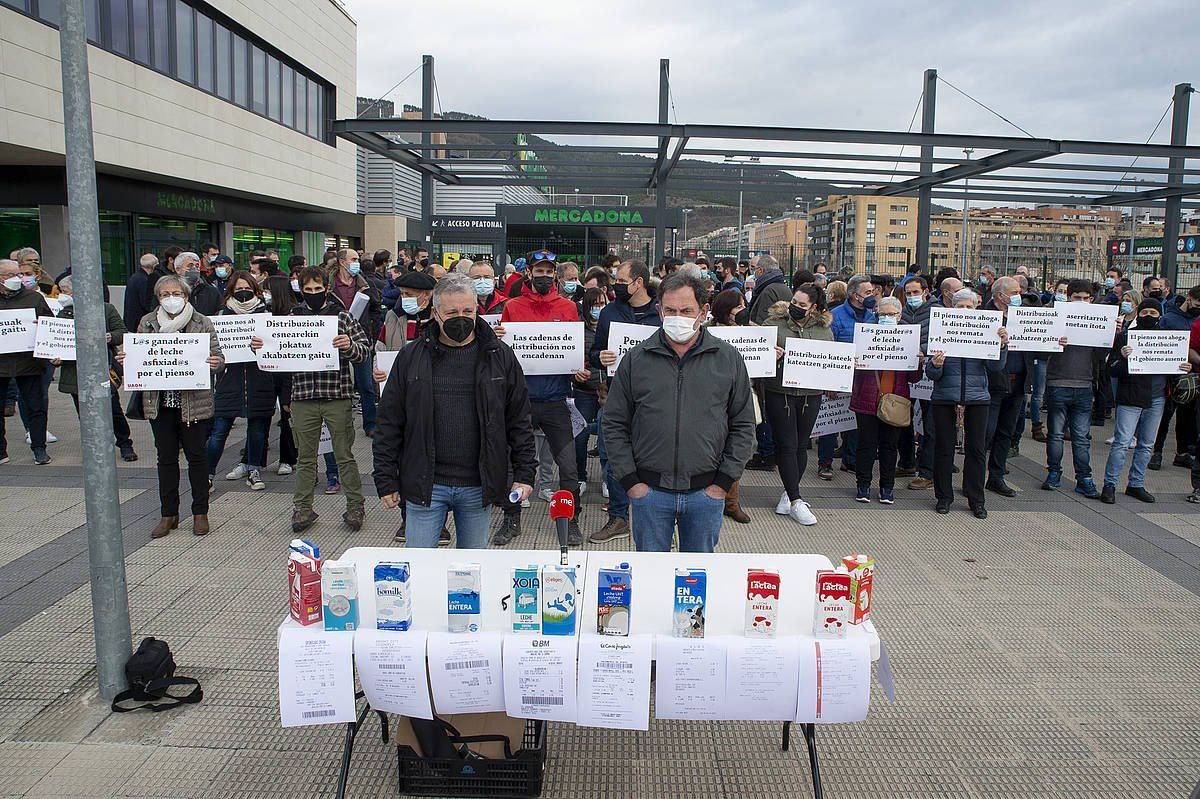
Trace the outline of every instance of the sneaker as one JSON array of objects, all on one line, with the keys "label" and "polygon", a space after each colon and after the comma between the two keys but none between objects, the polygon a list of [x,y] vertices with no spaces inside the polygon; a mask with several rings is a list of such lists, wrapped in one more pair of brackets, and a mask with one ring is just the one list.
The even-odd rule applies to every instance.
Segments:
[{"label": "sneaker", "polygon": [[583,544],[584,538],[578,524],[578,519],[573,518],[568,520],[568,533],[567,542],[569,546],[579,546]]},{"label": "sneaker", "polygon": [[357,531],[362,528],[364,519],[364,509],[360,507],[348,509],[343,513],[342,518],[345,525],[353,531]]},{"label": "sneaker", "polygon": [[555,491],[550,488],[546,488],[537,492],[537,496],[542,502],[551,503]]},{"label": "sneaker", "polygon": [[521,508],[526,509],[531,507],[531,502],[527,497],[521,501],[520,506]]},{"label": "sneaker", "polygon": [[253,470],[249,470],[247,474],[246,483],[251,490],[264,490],[266,487],[265,483],[262,478],[259,470],[255,469]]},{"label": "sneaker", "polygon": [[[1182,453],[1175,456],[1172,462],[1173,466],[1190,469],[1193,464],[1193,459],[1191,455],[1186,453]],[[48,442],[52,443],[48,433],[47,438]]]},{"label": "sneaker", "polygon": [[858,486],[855,498],[855,501],[863,503],[870,503],[870,486]]},{"label": "sneaker", "polygon": [[790,503],[788,514],[793,520],[802,525],[809,526],[816,524],[817,520],[814,514],[811,512],[809,504],[801,499],[793,503]]},{"label": "sneaker", "polygon": [[1125,494],[1146,503],[1152,503],[1156,502],[1156,498],[1143,487],[1134,487],[1130,486],[1125,489]]},{"label": "sneaker", "polygon": [[1062,470],[1050,470],[1046,478],[1041,486],[1042,490],[1047,490],[1047,491],[1059,489],[1061,485]]},{"label": "sneaker", "polygon": [[292,523],[292,529],[293,533],[300,533],[310,528],[318,518],[318,514],[314,512],[311,508],[303,509],[298,508],[293,510]]},{"label": "sneaker", "polygon": [[1090,499],[1094,499],[1099,498],[1100,492],[1096,487],[1094,482],[1090,477],[1083,480],[1077,480],[1074,491]]},{"label": "sneaker", "polygon": [[[56,436],[48,430],[46,432],[46,444],[57,443],[59,440],[57,436]],[[31,435],[28,431],[25,438],[27,446],[31,444]]]},{"label": "sneaker", "polygon": [[44,448],[37,448],[33,450],[33,455],[34,463],[38,465],[45,465],[51,463],[52,460]]},{"label": "sneaker", "polygon": [[587,451],[588,457],[594,457],[599,458],[599,452],[598,447],[592,447]]},{"label": "sneaker", "polygon": [[293,473],[294,469],[293,465],[281,462],[278,466],[276,472],[278,475],[283,476],[289,475]]},{"label": "sneaker", "polygon": [[1115,439],[1115,436],[1111,436],[1106,439],[1105,438],[1104,444],[1107,445],[1112,445]]},{"label": "sneaker", "polygon": [[789,514],[792,503],[785,490],[781,495],[775,509],[775,512],[780,515],[787,515]]},{"label": "sneaker", "polygon": [[447,527],[443,527],[440,532],[437,544],[438,548],[449,548],[452,542],[451,535]]},{"label": "sneaker", "polygon": [[894,504],[893,488],[882,488],[881,486],[879,493],[879,502],[882,504]]},{"label": "sneaker", "polygon": [[910,490],[927,490],[933,487],[933,482],[932,478],[919,477],[909,482],[907,488]]},{"label": "sneaker", "polygon": [[1148,469],[1157,471],[1161,469],[1162,465],[1162,452],[1153,452],[1147,466]]},{"label": "sneaker", "polygon": [[591,534],[587,540],[591,543],[604,543],[615,540],[630,537],[631,533],[628,522],[624,518],[610,517],[608,522],[599,530]]},{"label": "sneaker", "polygon": [[134,462],[138,460],[138,457],[132,446],[129,446],[120,448],[120,455],[123,461],[128,462]]},{"label": "sneaker", "polygon": [[503,514],[501,522],[493,534],[491,541],[492,546],[505,546],[521,533],[520,516],[517,514]]},{"label": "sneaker", "polygon": [[1115,494],[1115,485],[1104,485],[1099,498],[1102,503],[1111,505],[1116,503]]},{"label": "sneaker", "polygon": [[10,462],[10,457],[5,453],[0,456],[0,465],[6,464]]},{"label": "sneaker", "polygon": [[228,480],[237,480],[246,477],[248,469],[244,463],[238,463],[224,478]]},{"label": "sneaker", "polygon": [[823,480],[830,481],[833,479],[834,475],[831,465],[820,465],[817,472],[818,477]]},{"label": "sneaker", "polygon": [[324,493],[328,495],[339,493],[341,488],[339,480],[333,479],[328,481]]},{"label": "sneaker", "polygon": [[393,543],[402,545],[406,545],[406,526],[402,523],[393,536]]},{"label": "sneaker", "polygon": [[581,496],[586,493],[587,488],[587,484],[588,485],[586,481],[580,481],[578,484],[578,495]]},{"label": "sneaker", "polygon": [[760,456],[754,456],[750,461],[745,468],[756,471],[776,471],[776,456],[773,455],[764,457]]},{"label": "sneaker", "polygon": [[1194,491],[1186,497],[1186,501],[1190,503],[1196,504],[1200,504],[1200,489]]},{"label": "sneaker", "polygon": [[610,498],[609,489],[606,481],[602,481],[601,486],[601,493],[603,498],[606,499]]},{"label": "sneaker", "polygon": [[897,477],[911,477],[917,475],[916,469],[912,467],[898,467],[895,473]]}]

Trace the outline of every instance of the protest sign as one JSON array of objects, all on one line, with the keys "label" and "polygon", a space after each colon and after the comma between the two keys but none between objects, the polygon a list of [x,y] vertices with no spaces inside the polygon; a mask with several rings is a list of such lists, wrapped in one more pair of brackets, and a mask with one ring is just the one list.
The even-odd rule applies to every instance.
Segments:
[{"label": "protest sign", "polygon": [[856,415],[850,408],[851,396],[845,396],[832,400],[822,396],[817,418],[812,429],[811,438],[817,438],[823,436],[856,429],[857,425]]},{"label": "protest sign", "polygon": [[29,352],[34,350],[37,330],[37,318],[35,309],[17,309],[0,311],[0,353],[8,353]]},{"label": "protest sign", "polygon": [[210,335],[205,333],[127,334],[122,341],[125,353],[124,370],[124,390],[201,390],[209,388],[212,372],[207,360],[210,354]]},{"label": "protest sign", "polygon": [[498,313],[496,314],[484,314],[480,317],[493,329],[494,329],[501,324],[502,314]]},{"label": "protest sign", "polygon": [[1058,342],[1065,334],[1062,318],[1057,307],[1022,307],[1009,307],[1005,326],[1009,336],[1008,348],[1013,351],[1052,352],[1061,352],[1062,348]]},{"label": "protest sign", "polygon": [[616,354],[617,360],[607,369],[610,377],[615,375],[617,368],[626,353],[654,333],[661,329],[657,326],[644,325],[616,322],[612,322],[609,328],[608,349]]},{"label": "protest sign", "polygon": [[231,364],[252,362],[256,360],[254,352],[250,347],[250,339],[258,334],[259,319],[266,318],[266,314],[237,314],[235,315],[216,315],[210,317],[216,331],[226,364]]},{"label": "protest sign", "polygon": [[553,375],[572,374],[584,369],[584,335],[582,322],[509,322],[504,324],[505,334],[504,340],[518,358],[526,375]]},{"label": "protest sign", "polygon": [[62,311],[65,306],[61,300],[57,298],[47,297],[42,297],[54,315],[57,316]]},{"label": "protest sign", "polygon": [[1179,367],[1188,360],[1190,330],[1145,330],[1129,329],[1128,334],[1128,344],[1132,350],[1128,358],[1128,370],[1130,374],[1162,374],[1177,375],[1182,374]]},{"label": "protest sign", "polygon": [[1000,356],[1000,340],[997,332],[1002,323],[1002,312],[967,309],[949,309],[934,307],[931,311],[927,350],[929,354],[940,351],[947,356],[991,360],[998,360]]},{"label": "protest sign", "polygon": [[1069,345],[1078,346],[1111,348],[1115,336],[1118,307],[1114,305],[1096,304],[1085,302],[1068,302],[1056,304]]},{"label": "protest sign", "polygon": [[336,316],[279,316],[255,315],[260,317],[257,336],[265,343],[257,353],[258,367],[264,371],[295,372],[310,372],[335,371],[339,369],[339,355],[332,341],[338,334],[338,320]]},{"label": "protest sign", "polygon": [[[377,351],[375,354],[375,368],[388,376],[390,376],[395,360],[400,351]],[[382,395],[387,382],[387,377],[378,386],[378,391],[380,397]]]},{"label": "protest sign", "polygon": [[777,333],[775,327],[743,326],[713,326],[707,328],[708,332],[734,346],[743,357],[750,378],[769,378],[775,376],[778,363],[775,352],[777,341]]},{"label": "protest sign", "polygon": [[76,361],[76,344],[74,319],[61,319],[53,317],[39,317],[37,326],[35,344],[33,353],[35,358],[58,359],[65,361]]},{"label": "protest sign", "polygon": [[841,392],[851,392],[853,381],[855,347],[853,343],[808,339],[788,338],[785,352],[782,384],[784,388],[802,388]]},{"label": "protest sign", "polygon": [[370,302],[370,295],[361,291],[355,294],[348,311],[352,317],[358,320]]},{"label": "protest sign", "polygon": [[922,373],[922,379],[915,383],[910,384],[909,391],[910,398],[914,400],[923,400],[927,401],[931,399],[933,387],[933,381]]},{"label": "protest sign", "polygon": [[912,371],[919,367],[920,325],[885,325],[856,323],[854,335],[855,352],[859,368],[866,370],[879,370]]},{"label": "protest sign", "polygon": [[327,425],[323,422],[322,424],[317,453],[318,455],[322,456],[333,452],[333,444],[331,434]]}]

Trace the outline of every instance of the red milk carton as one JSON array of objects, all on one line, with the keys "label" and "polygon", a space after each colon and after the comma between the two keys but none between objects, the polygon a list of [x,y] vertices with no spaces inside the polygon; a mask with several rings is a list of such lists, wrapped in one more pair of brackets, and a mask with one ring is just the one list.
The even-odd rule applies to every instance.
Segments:
[{"label": "red milk carton", "polygon": [[852,601],[852,578],[843,565],[834,570],[818,570],[816,574],[816,592],[814,604],[814,613],[813,634],[817,637],[845,637],[853,616]]},{"label": "red milk carton", "polygon": [[290,613],[292,618],[303,626],[322,622],[322,598],[320,565],[318,561],[306,555],[294,551],[289,554],[288,565],[288,574],[290,598]]},{"label": "red milk carton", "polygon": [[852,579],[852,586],[853,610],[852,623],[858,625],[869,619],[871,607],[874,566],[874,560],[869,556],[858,553],[854,553],[843,558],[842,562]]},{"label": "red milk carton", "polygon": [[745,636],[750,637],[774,637],[778,626],[778,614],[780,583],[780,577],[777,572],[749,568],[747,578],[747,596],[745,610]]}]

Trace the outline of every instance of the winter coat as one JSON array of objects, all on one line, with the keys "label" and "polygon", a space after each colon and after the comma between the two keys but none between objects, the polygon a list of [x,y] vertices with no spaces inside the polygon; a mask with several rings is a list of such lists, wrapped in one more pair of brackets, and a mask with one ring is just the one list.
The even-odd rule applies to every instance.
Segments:
[{"label": "winter coat", "polygon": [[[121,315],[113,305],[105,302],[105,319],[106,331],[111,337],[108,347],[111,367],[111,359],[116,350],[122,343],[124,335],[127,331]],[[77,362],[65,360],[61,362],[58,389],[61,393],[72,395],[78,394],[78,377]],[[65,307],[58,315],[59,318],[74,319],[74,305]]]},{"label": "winter coat", "polygon": [[1193,324],[1200,316],[1200,312],[1195,311],[1187,312],[1182,309],[1182,303],[1188,298],[1185,296],[1176,296],[1170,301],[1164,303],[1164,312],[1162,318],[1162,330],[1190,330]]},{"label": "winter coat", "polygon": [[150,299],[152,282],[157,276],[153,273],[148,273],[138,266],[127,281],[124,297],[124,307],[123,322],[126,330],[135,330],[143,317],[157,305]]},{"label": "winter coat", "polygon": [[1171,375],[1130,374],[1128,370],[1128,360],[1121,352],[1122,348],[1128,344],[1128,330],[1122,330],[1116,334],[1112,348],[1107,354],[1106,360],[1111,376],[1117,379],[1116,404],[1120,406],[1131,406],[1145,409],[1151,407],[1156,398],[1164,395],[1157,388],[1164,388]]},{"label": "winter coat", "polygon": [[905,324],[917,324],[921,325],[920,342],[920,348],[923,353],[927,351],[928,334],[932,308],[936,305],[941,305],[932,299],[914,309],[909,307],[906,302],[901,315],[901,322]]},{"label": "winter coat", "polygon": [[[225,365],[218,374],[214,397],[215,416],[225,418],[269,418],[274,415],[276,396],[276,385],[275,374],[261,371],[255,362],[245,362]],[[227,307],[222,308],[218,316],[238,314]],[[261,305],[251,313],[267,313],[270,309],[265,305]]]},{"label": "winter coat", "polygon": [[[383,322],[380,293],[361,273],[354,277],[356,289],[356,293],[365,293],[369,299],[367,304],[355,319],[360,325],[366,334],[369,341],[374,342],[378,336]],[[330,273],[329,297],[339,305],[342,310],[349,311],[349,306],[344,304],[338,292],[335,288],[337,277],[337,271]]]},{"label": "winter coat", "polygon": [[[1031,388],[1034,369],[1035,354],[1033,352],[1008,350],[1001,353],[1001,358],[1004,368],[998,372],[989,372],[989,392],[993,398],[1000,398],[1021,393],[1027,393]],[[982,310],[999,310],[993,302],[989,302]]]},{"label": "winter coat", "polygon": [[[789,311],[790,300],[777,302],[769,308],[769,312],[764,321],[764,326],[775,326],[777,330],[777,346],[786,349],[786,339],[791,338],[809,339],[832,341],[833,335],[830,326],[832,322],[832,313],[828,311],[818,314],[809,314],[799,323],[791,319]],[[763,389],[774,393],[795,396],[807,396],[824,393],[818,389],[785,388],[782,384],[783,365],[781,361],[773,378],[761,378],[760,385]]]},{"label": "winter coat", "polygon": [[[446,347],[437,340],[434,326],[427,326],[416,340],[400,350],[378,405],[376,434],[373,441],[374,483],[380,497],[398,492],[405,501],[427,506],[431,502],[435,459],[434,409],[439,393],[432,381],[432,363]],[[496,337],[488,323],[477,318],[475,333],[480,350],[476,368],[475,403],[480,433],[480,479],[484,506],[506,502],[513,481],[532,485],[537,464],[525,376],[512,350]]]},{"label": "winter coat", "polygon": [[681,492],[703,490],[714,483],[727,491],[740,476],[755,446],[755,416],[750,383],[743,358],[735,348],[702,329],[699,338],[681,360],[677,357],[660,330],[630,350],[621,361],[608,394],[603,416],[603,434],[612,473],[626,490],[641,482],[658,489]]},{"label": "winter coat", "polygon": [[934,383],[931,399],[934,404],[949,404],[972,405],[990,403],[989,376],[993,374],[1003,374],[1008,348],[1001,347],[999,360],[986,360],[974,358],[946,357],[941,367],[935,366],[931,357],[925,364],[925,373]]},{"label": "winter coat", "polygon": [[835,341],[847,343],[853,343],[855,323],[872,324],[878,322],[874,311],[863,309],[856,309],[848,299],[832,311],[833,320],[831,326],[831,330]]},{"label": "winter coat", "polygon": [[[34,359],[32,350],[28,351],[0,354],[0,377],[15,377],[44,374],[48,362],[44,359]],[[0,310],[14,310],[33,309],[37,317],[54,315],[42,294],[35,290],[22,287],[17,293],[11,296],[0,295]]]},{"label": "winter coat", "polygon": [[766,270],[761,278],[757,279],[749,308],[749,320],[754,324],[764,324],[771,307],[779,301],[790,301],[793,291],[787,284],[781,270]]},{"label": "winter coat", "polygon": [[653,327],[661,327],[662,322],[656,303],[652,300],[637,308],[625,302],[610,302],[603,308],[598,321],[595,335],[587,354],[587,365],[592,370],[607,370],[599,361],[600,352],[612,349],[609,345],[609,333],[611,324],[615,322],[630,324],[640,324]]},{"label": "winter coat", "polygon": [[221,293],[212,285],[202,279],[199,283],[191,289],[189,300],[196,312],[206,316],[212,316],[220,312],[223,302]]},{"label": "winter coat", "polygon": [[[210,381],[210,388],[206,389],[180,391],[181,401],[181,413],[184,424],[189,424],[213,418],[214,414],[214,399]],[[210,355],[221,359],[218,369],[224,365],[224,359],[216,332],[211,320],[193,309],[192,318],[180,333],[208,333],[210,337]],[[160,404],[160,392],[156,390],[145,390],[143,394],[143,405],[146,418],[150,420],[157,418]],[[147,314],[140,322],[137,333],[157,333],[161,332],[156,310]]]},{"label": "winter coat", "polygon": [[[599,391],[603,384],[602,369],[590,368],[587,380],[581,383],[574,380],[572,384],[575,392],[581,392],[594,395]],[[596,334],[596,324],[589,319],[584,324],[584,333],[585,353],[591,350]]]}]

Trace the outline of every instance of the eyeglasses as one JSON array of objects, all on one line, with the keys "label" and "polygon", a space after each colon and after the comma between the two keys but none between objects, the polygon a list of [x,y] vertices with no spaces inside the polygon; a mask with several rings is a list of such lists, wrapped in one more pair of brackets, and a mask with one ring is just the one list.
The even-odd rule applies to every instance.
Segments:
[{"label": "eyeglasses", "polygon": [[556,254],[545,250],[532,253],[531,260],[535,262],[544,260],[553,262],[556,261]]},{"label": "eyeglasses", "polygon": [[160,294],[160,298],[169,297],[173,297],[186,298],[187,294],[177,291],[178,292],[165,291]]}]

